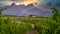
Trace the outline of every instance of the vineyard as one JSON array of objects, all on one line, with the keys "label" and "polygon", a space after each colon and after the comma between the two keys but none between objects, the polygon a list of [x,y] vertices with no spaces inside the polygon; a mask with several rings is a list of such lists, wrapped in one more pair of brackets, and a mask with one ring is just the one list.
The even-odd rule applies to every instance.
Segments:
[{"label": "vineyard", "polygon": [[4,17],[0,16],[0,34],[25,34],[32,28],[31,25],[32,24],[36,25],[35,26],[35,30],[40,34],[60,34],[60,15],[57,9],[55,8],[53,8],[53,13],[52,11],[53,15],[50,17]]}]

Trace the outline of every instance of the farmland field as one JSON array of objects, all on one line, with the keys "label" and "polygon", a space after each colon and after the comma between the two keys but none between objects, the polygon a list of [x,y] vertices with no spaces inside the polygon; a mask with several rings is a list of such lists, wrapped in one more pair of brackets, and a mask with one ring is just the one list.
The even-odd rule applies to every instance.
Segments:
[{"label": "farmland field", "polygon": [[59,11],[55,8],[53,8],[53,13],[52,11],[53,15],[49,17],[35,16],[32,15],[28,16],[2,16],[0,12],[0,34],[60,34],[60,15]]},{"label": "farmland field", "polygon": [[[25,34],[28,32],[30,32],[28,31],[32,28],[31,24],[32,24],[36,25],[33,27],[36,27],[32,30],[36,30],[39,34],[57,34],[58,33],[59,34],[60,28],[60,22],[59,24],[60,21],[58,22],[53,21],[52,18],[48,17],[5,17],[7,16],[3,17],[1,15],[0,20],[0,34]],[[23,33],[23,32],[24,32],[25,33]]]},{"label": "farmland field", "polygon": [[34,22],[38,22],[36,21],[42,22],[48,20],[48,18],[46,17],[0,17],[6,19],[6,18],[10,18],[11,21],[16,21],[27,22],[33,23]]},{"label": "farmland field", "polygon": [[60,0],[0,0],[0,34],[60,34],[60,9],[59,11],[60,7],[59,9],[60,5]]}]

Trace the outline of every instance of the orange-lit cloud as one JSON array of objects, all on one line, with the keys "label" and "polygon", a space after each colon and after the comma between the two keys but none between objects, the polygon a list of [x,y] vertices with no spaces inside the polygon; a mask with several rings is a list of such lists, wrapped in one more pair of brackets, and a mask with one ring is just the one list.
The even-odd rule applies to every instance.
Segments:
[{"label": "orange-lit cloud", "polygon": [[38,3],[40,1],[38,0],[25,0],[21,2],[26,5],[33,3],[32,4]]},{"label": "orange-lit cloud", "polygon": [[[32,4],[39,3],[41,1],[39,0],[21,0],[23,1],[14,2],[16,5],[22,4],[29,5],[27,4]],[[14,3],[11,1],[6,1],[5,4],[7,5],[11,5],[11,3]]]}]

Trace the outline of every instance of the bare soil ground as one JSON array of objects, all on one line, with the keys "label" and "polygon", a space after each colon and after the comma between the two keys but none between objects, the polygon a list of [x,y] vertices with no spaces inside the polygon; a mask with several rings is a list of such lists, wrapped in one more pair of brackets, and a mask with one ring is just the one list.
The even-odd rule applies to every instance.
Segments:
[{"label": "bare soil ground", "polygon": [[26,33],[29,34],[38,34],[38,32],[34,29],[33,28],[31,29]]}]

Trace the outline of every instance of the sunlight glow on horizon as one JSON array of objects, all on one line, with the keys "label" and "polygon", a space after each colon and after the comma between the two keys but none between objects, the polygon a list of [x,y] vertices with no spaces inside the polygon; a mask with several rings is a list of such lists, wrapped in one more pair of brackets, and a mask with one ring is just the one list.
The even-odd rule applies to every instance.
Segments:
[{"label": "sunlight glow on horizon", "polygon": [[25,5],[32,4],[39,3],[41,1],[39,0],[24,0],[20,2],[17,2],[7,1],[6,0],[5,5],[12,5],[10,4],[15,3],[17,5],[24,4]]}]

